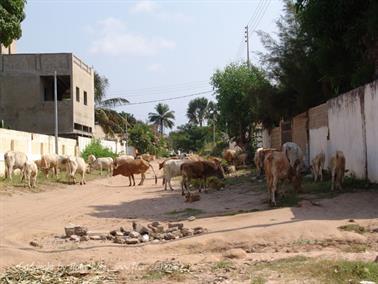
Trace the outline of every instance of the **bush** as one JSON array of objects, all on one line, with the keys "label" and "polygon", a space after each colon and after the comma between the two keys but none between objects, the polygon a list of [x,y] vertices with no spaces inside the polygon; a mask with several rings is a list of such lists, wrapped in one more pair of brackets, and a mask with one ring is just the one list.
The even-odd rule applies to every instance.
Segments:
[{"label": "bush", "polygon": [[103,157],[110,157],[115,158],[117,155],[108,148],[104,147],[100,142],[100,140],[93,139],[90,144],[88,144],[82,152],[81,155],[85,160],[87,160],[89,155],[93,154],[96,158]]}]

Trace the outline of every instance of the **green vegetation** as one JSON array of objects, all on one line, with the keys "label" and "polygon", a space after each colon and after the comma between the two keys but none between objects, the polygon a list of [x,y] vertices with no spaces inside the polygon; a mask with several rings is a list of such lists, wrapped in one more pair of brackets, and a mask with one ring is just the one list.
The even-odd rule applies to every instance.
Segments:
[{"label": "green vegetation", "polygon": [[[38,172],[36,187],[29,189],[27,186],[25,181],[21,182],[21,175],[14,174],[11,182],[9,179],[4,179],[0,178],[0,192],[10,193],[16,190],[21,191],[26,191],[36,193],[43,191],[45,186],[56,186],[60,184],[68,184],[67,173],[65,172],[59,172],[57,178],[50,171],[48,179],[45,174],[40,171]],[[92,170],[90,174],[86,173],[85,177],[86,181],[93,180],[100,177],[100,171]],[[79,177],[77,174],[77,181]]]},{"label": "green vegetation", "polygon": [[6,47],[10,46],[13,41],[18,39],[22,36],[21,23],[25,18],[24,8],[27,0],[1,0],[0,5],[0,43]]},{"label": "green vegetation", "polygon": [[259,263],[252,267],[251,270],[252,276],[257,274],[262,277],[267,276],[273,271],[283,274],[286,281],[303,281],[310,280],[322,283],[358,283],[363,280],[378,282],[378,263],[368,262],[336,260],[316,260],[302,256],[297,256],[290,258],[282,259],[267,263]]},{"label": "green vegetation", "polygon": [[206,117],[208,105],[209,103],[207,99],[203,97],[199,98],[197,98],[190,101],[188,105],[187,114],[188,120],[189,118],[189,123],[193,125],[199,125],[201,128],[203,125],[203,123]]},{"label": "green vegetation", "polygon": [[163,135],[164,133],[164,127],[171,129],[174,125],[174,118],[175,120],[174,111],[169,111],[169,105],[160,103],[155,106],[156,113],[149,113],[149,121],[153,123],[157,126],[158,126],[160,130],[160,134]]},{"label": "green vegetation", "polygon": [[137,122],[134,126],[129,132],[130,144],[136,148],[140,153],[148,153],[164,157],[168,156],[168,144],[166,140],[163,136],[157,134],[153,131],[152,127],[146,124],[139,122]]},{"label": "green vegetation", "polygon": [[176,282],[180,282],[185,280],[185,274],[190,273],[190,266],[176,261],[158,261],[153,264],[149,266],[142,278],[149,281],[160,280],[164,278],[168,278],[168,279]]},{"label": "green vegetation", "polygon": [[126,125],[129,123],[126,118],[128,118],[127,115],[121,114],[116,111],[111,109],[118,105],[122,105],[128,103],[128,100],[124,98],[118,97],[106,99],[106,90],[109,85],[108,79],[104,76],[99,75],[95,70],[94,75],[95,103],[95,119],[100,125],[106,134],[113,137],[117,134],[123,135],[125,133]]},{"label": "green vegetation", "polygon": [[222,260],[217,262],[213,265],[212,270],[227,270],[231,268],[232,266],[233,268],[233,263],[231,261],[227,260]]},{"label": "green vegetation", "polygon": [[363,227],[357,224],[348,224],[346,225],[345,225],[338,227],[340,230],[346,231],[350,231],[355,232],[361,234],[365,233],[366,231],[367,230]]},{"label": "green vegetation", "polygon": [[113,158],[117,156],[116,153],[112,152],[109,148],[104,147],[100,142],[100,140],[93,139],[90,144],[88,144],[82,152],[81,155],[83,158],[83,159],[87,161],[89,155],[91,154],[95,156],[96,158],[103,157],[111,157]]},{"label": "green vegetation", "polygon": [[38,283],[42,284],[59,283],[71,283],[75,284],[84,283],[115,283],[117,280],[117,272],[111,270],[102,263],[95,262],[97,263],[89,263],[54,266],[17,265],[6,268],[3,272],[0,273],[0,283]]}]

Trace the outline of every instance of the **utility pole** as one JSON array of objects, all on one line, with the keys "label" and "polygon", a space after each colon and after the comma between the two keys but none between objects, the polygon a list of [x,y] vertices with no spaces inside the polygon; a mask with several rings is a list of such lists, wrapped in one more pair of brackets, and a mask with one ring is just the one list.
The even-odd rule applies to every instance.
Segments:
[{"label": "utility pole", "polygon": [[55,153],[58,154],[58,110],[57,93],[57,73],[58,72],[54,71],[54,99],[55,117]]},{"label": "utility pole", "polygon": [[215,111],[213,114],[213,149],[215,146]]},{"label": "utility pole", "polygon": [[125,146],[125,154],[128,155],[128,126],[127,113],[125,117],[126,118],[126,122],[125,133],[126,137]]},{"label": "utility pole", "polygon": [[245,41],[247,45],[247,65],[249,69],[250,66],[249,50],[249,29],[248,25],[246,26],[245,27]]}]

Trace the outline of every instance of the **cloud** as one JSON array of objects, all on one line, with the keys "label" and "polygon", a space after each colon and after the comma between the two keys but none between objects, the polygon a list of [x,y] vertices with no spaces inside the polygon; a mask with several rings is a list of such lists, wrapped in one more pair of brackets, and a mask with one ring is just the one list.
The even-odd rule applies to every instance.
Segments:
[{"label": "cloud", "polygon": [[171,22],[181,22],[185,23],[192,22],[192,18],[182,13],[170,12],[164,11],[157,3],[150,0],[139,0],[130,8],[130,12],[134,14],[141,13],[139,14],[146,13],[144,14],[149,14],[162,21]]},{"label": "cloud", "polygon": [[97,35],[98,37],[91,42],[90,51],[93,54],[106,54],[116,56],[120,55],[143,56],[152,56],[157,54],[160,50],[169,49],[173,49],[177,46],[175,42],[161,37],[153,37],[149,38],[142,35],[135,34],[128,31],[125,23],[121,20],[114,18],[108,18],[97,23]]},{"label": "cloud", "polygon": [[152,64],[148,66],[147,65],[147,70],[151,72],[156,73],[163,71],[163,66],[160,64]]},{"label": "cloud", "polygon": [[139,0],[131,7],[130,11],[133,13],[150,13],[156,11],[158,7],[157,3],[149,0]]}]

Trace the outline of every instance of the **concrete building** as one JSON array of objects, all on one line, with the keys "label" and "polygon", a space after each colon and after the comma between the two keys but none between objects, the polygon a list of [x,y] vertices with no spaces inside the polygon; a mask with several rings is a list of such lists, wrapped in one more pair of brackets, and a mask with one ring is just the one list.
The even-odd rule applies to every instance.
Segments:
[{"label": "concrete building", "polygon": [[3,46],[5,45],[0,44],[0,54],[12,54],[16,53],[16,44],[14,40],[11,45],[8,47]]},{"label": "concrete building", "polygon": [[11,129],[46,134],[54,134],[54,71],[57,71],[58,84],[58,104],[59,136],[71,137],[82,136],[91,137],[94,129],[94,71],[87,65],[74,55],[70,53],[52,53],[50,54],[18,54],[0,55],[0,119],[6,127]]}]

